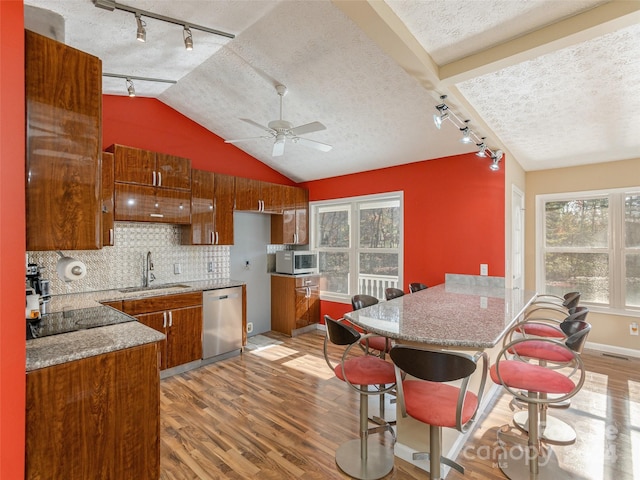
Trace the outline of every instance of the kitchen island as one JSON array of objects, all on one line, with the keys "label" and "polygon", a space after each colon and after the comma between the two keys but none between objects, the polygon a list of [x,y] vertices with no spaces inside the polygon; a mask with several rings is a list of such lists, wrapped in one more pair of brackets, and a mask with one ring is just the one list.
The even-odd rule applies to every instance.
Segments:
[{"label": "kitchen island", "polygon": [[[472,352],[486,351],[490,362],[494,361],[501,347],[502,338],[535,298],[536,293],[517,289],[506,289],[502,279],[461,275],[448,275],[446,283],[348,313],[344,316],[354,324],[369,332],[389,337],[397,343],[407,343],[426,348]],[[395,446],[395,455],[428,471],[428,461],[413,459],[413,453],[429,451],[429,427],[409,417],[404,418],[397,414],[397,442]],[[442,453],[449,458],[455,458],[470,432],[464,435],[453,429],[442,429]],[[483,402],[480,408],[484,410],[497,387],[489,380],[485,388]],[[479,374],[471,378],[470,391],[477,391],[480,383]],[[376,402],[370,402],[370,408],[375,408]]]}]

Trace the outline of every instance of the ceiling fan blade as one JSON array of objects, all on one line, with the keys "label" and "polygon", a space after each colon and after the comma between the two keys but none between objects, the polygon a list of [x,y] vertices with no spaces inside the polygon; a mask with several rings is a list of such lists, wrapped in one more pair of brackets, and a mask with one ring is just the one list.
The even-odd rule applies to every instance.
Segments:
[{"label": "ceiling fan blade", "polygon": [[298,137],[293,140],[294,142],[325,152],[332,150],[332,146],[324,143],[311,140],[304,138]]},{"label": "ceiling fan blade", "polygon": [[327,129],[321,122],[314,122],[299,126],[291,129],[290,132],[294,135],[298,135],[310,133],[323,130]]},{"label": "ceiling fan blade", "polygon": [[285,146],[285,142],[283,138],[282,140],[276,140],[274,143],[272,152],[272,156],[279,156],[283,155]]},{"label": "ceiling fan blade", "polygon": [[224,143],[234,143],[252,140],[259,139],[268,139],[272,137],[266,136],[259,136],[257,137],[251,137],[236,139],[225,140]]},{"label": "ceiling fan blade", "polygon": [[270,133],[274,133],[274,130],[266,126],[264,126],[260,124],[249,119],[243,118],[239,119],[249,124],[266,131]]}]

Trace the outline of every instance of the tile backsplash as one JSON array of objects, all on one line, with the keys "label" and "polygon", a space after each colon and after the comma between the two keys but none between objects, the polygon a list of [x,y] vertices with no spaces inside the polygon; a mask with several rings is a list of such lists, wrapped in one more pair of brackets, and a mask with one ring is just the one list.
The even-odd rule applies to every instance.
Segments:
[{"label": "tile backsplash", "polygon": [[[64,255],[75,258],[86,264],[88,274],[83,278],[73,282],[66,283],[58,277],[55,269],[60,255],[53,251],[27,251],[28,263],[35,263],[43,267],[43,278],[50,280],[51,293],[55,295],[138,286],[142,286],[147,252],[151,252],[156,284],[230,278],[230,246],[181,246],[181,228],[175,225],[115,222],[115,243],[113,247],[105,247],[99,250],[62,251]],[[175,264],[179,264],[181,274],[174,274]],[[213,271],[209,272],[209,262]]]}]

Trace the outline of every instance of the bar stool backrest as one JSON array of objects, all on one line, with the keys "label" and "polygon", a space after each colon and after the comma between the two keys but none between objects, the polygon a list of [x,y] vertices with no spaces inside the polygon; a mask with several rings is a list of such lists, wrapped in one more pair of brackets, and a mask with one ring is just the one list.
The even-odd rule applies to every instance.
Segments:
[{"label": "bar stool backrest", "polygon": [[570,314],[566,317],[564,321],[586,321],[586,318],[590,310],[586,307],[575,307],[570,310]]},{"label": "bar stool backrest", "polygon": [[397,298],[405,295],[404,291],[400,289],[392,287],[390,287],[385,289],[385,298],[387,301],[393,299],[393,298]]},{"label": "bar stool backrest", "polygon": [[577,307],[581,296],[580,292],[570,292],[564,295],[564,299],[563,306],[569,309],[576,307]]},{"label": "bar stool backrest", "polygon": [[378,303],[378,299],[370,295],[362,294],[357,294],[352,297],[352,306],[354,310],[357,310],[374,305]]},{"label": "bar stool backrest", "polygon": [[400,345],[396,345],[391,350],[390,355],[395,365],[402,370],[412,376],[425,380],[435,382],[449,382],[470,376],[476,369],[476,363],[467,355],[455,352],[446,352],[426,350]]},{"label": "bar stool backrest", "polygon": [[428,286],[422,283],[416,282],[409,284],[409,289],[410,293],[414,293],[418,291],[423,290],[428,288]]},{"label": "bar stool backrest", "polygon": [[576,321],[569,321],[565,320],[560,324],[560,328],[567,337],[565,341],[566,346],[577,353],[581,354],[586,342],[588,334],[591,329],[591,325],[589,323],[580,320]]},{"label": "bar stool backrest", "polygon": [[332,343],[339,345],[350,345],[360,340],[361,334],[351,326],[333,319],[327,315],[324,316],[327,331],[327,335]]}]

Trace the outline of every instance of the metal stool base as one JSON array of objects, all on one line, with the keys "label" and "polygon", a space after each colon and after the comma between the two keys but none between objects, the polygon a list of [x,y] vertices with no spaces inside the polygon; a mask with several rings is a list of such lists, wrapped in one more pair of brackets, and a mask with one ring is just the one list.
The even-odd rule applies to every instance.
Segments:
[{"label": "metal stool base", "polygon": [[537,475],[530,474],[530,467],[527,454],[528,450],[527,446],[519,445],[507,445],[506,450],[500,453],[498,457],[499,466],[502,472],[511,480],[570,480],[574,478],[570,473],[565,471],[560,468],[555,453],[549,449],[546,453],[544,457],[539,459],[538,471]]},{"label": "metal stool base", "polygon": [[[574,429],[566,423],[547,414],[545,427],[540,426],[539,432],[539,436],[543,441],[557,445],[569,445],[575,443],[577,437]],[[522,411],[514,414],[513,419],[514,425],[526,433],[528,432],[528,411]]]},{"label": "metal stool base", "polygon": [[367,442],[368,455],[366,460],[361,460],[361,443],[360,439],[356,439],[346,442],[337,449],[335,459],[338,466],[343,472],[352,477],[362,480],[372,480],[379,479],[390,473],[394,465],[394,452],[392,447],[380,444],[380,439],[376,437],[370,437]]}]

